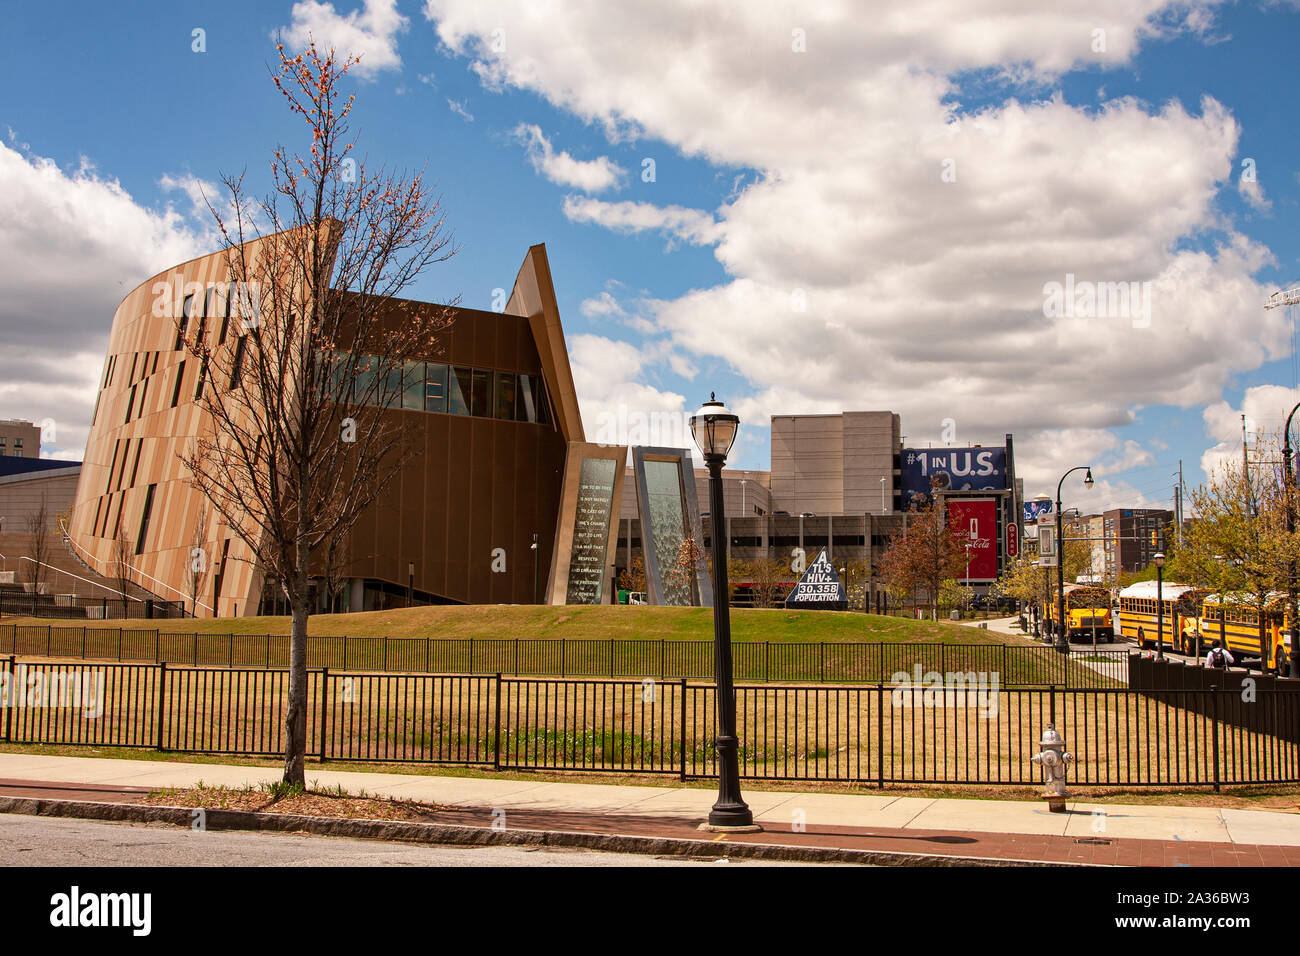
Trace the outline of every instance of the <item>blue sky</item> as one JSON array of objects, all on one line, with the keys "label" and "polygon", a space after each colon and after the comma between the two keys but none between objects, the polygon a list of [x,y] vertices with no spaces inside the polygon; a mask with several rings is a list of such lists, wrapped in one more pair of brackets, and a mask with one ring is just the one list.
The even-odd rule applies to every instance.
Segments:
[{"label": "blue sky", "polygon": [[[624,413],[689,412],[715,389],[750,421],[732,464],[767,469],[767,414],[885,408],[900,411],[909,444],[941,444],[943,421],[953,419],[960,444],[1017,435],[1018,466],[1032,495],[1070,465],[1093,462],[1103,474],[1093,505],[1167,503],[1180,458],[1193,485],[1218,455],[1241,452],[1230,425],[1243,410],[1260,429],[1274,428],[1299,395],[1289,309],[1264,315],[1267,292],[1300,279],[1296,41],[1300,16],[1295,4],[1062,3],[1052,11],[1005,0],[1005,15],[972,22],[960,3],[918,29],[884,3],[870,24],[832,5],[683,5],[654,14],[635,5],[557,6],[550,20],[529,16],[530,4],[341,0],[337,3],[170,3],[134,7],[5,5],[0,64],[0,188],[17,199],[0,211],[0,249],[25,265],[0,278],[0,316],[11,348],[0,393],[0,416],[56,419],[61,453],[75,456],[83,440],[111,313],[121,295],[148,275],[211,245],[210,226],[186,190],[239,170],[261,192],[271,147],[303,140],[268,79],[277,28],[362,52],[353,129],[369,162],[425,169],[438,182],[461,252],[410,292],[482,308],[511,280],[529,244],[546,242],[590,436]],[[1071,325],[1043,317],[1041,287],[1068,274],[1099,282],[1149,281],[1155,289],[1151,328],[1104,316]],[[939,176],[951,155],[956,181]]]}]

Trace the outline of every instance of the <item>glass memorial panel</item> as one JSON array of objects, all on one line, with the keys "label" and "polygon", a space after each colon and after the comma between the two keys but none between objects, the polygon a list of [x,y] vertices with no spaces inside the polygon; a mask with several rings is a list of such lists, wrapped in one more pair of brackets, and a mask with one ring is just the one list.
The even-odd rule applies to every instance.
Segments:
[{"label": "glass memorial panel", "polygon": [[[650,532],[653,538],[664,604],[675,606],[695,606],[696,566],[687,547],[686,519],[681,484],[680,462],[647,460],[644,465],[649,510]],[[700,542],[694,542],[696,548],[700,547]]]},{"label": "glass memorial panel", "polygon": [[566,604],[600,604],[602,598],[610,524],[612,514],[614,481],[619,463],[612,459],[584,458],[581,465],[566,595]]}]

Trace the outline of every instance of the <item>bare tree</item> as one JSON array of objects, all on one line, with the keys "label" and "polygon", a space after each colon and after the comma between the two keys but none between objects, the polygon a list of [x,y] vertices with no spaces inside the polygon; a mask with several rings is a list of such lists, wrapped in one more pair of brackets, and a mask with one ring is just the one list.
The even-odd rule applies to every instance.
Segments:
[{"label": "bare tree", "polygon": [[122,607],[122,617],[127,618],[128,591],[132,568],[129,560],[134,550],[126,531],[119,522],[114,543],[113,556],[113,570],[117,581]]},{"label": "bare tree", "polygon": [[200,591],[204,575],[208,572],[210,561],[205,544],[204,535],[207,527],[209,510],[206,502],[200,505],[189,557],[188,585],[191,602],[191,617],[197,616],[197,596]]},{"label": "bare tree", "polygon": [[912,513],[906,532],[894,538],[889,549],[882,557],[879,568],[892,592],[899,593],[913,592],[918,588],[925,589],[931,608],[931,618],[935,620],[943,581],[954,580],[961,575],[966,565],[965,551],[943,519],[942,512],[933,505],[927,505],[922,511]]},{"label": "bare tree", "polygon": [[27,527],[30,537],[29,549],[31,561],[27,576],[34,596],[43,591],[48,570],[48,560],[50,555],[49,526],[50,525],[46,495],[43,491],[37,510],[27,519]]},{"label": "bare tree", "polygon": [[311,579],[343,552],[354,525],[417,449],[405,443],[396,413],[411,365],[438,353],[438,337],[450,324],[453,305],[433,306],[394,299],[432,265],[455,254],[438,200],[427,192],[422,174],[371,173],[352,154],[347,122],[354,102],[340,87],[353,60],[319,53],[314,46],[292,58],[282,50],[274,84],[311,133],[310,152],[300,156],[278,146],[271,160],[271,194],[255,202],[243,192],[242,177],[224,176],[230,206],[209,205],[222,233],[232,294],[225,303],[233,334],[223,344],[190,328],[186,343],[209,377],[198,400],[213,428],[195,442],[186,462],[194,481],[225,524],[245,544],[260,571],[280,588],[291,609],[290,685],[286,718],[285,783],[303,786],[307,717],[306,641]]}]

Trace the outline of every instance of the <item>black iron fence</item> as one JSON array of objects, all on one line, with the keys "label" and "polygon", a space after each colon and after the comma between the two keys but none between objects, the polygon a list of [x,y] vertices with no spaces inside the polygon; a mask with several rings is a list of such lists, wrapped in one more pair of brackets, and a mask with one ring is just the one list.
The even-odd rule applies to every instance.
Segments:
[{"label": "black iron fence", "polygon": [[[1041,778],[1031,761],[1045,725],[1054,724],[1075,757],[1069,776],[1073,784],[1138,786],[1279,783],[1300,781],[1300,694],[1264,690],[1248,702],[1236,689],[1140,691],[1123,688],[1017,688],[968,682],[928,685],[748,685],[736,688],[741,773],[751,779],[872,783],[936,783],[1031,786]],[[576,679],[319,671],[309,672],[307,755],[324,761],[395,762],[481,766],[502,769],[667,774],[683,779],[714,777],[715,687],[686,680]],[[288,672],[263,668],[209,668],[163,664],[68,664],[0,658],[0,741],[262,756],[283,752]]]},{"label": "black iron fence", "polygon": [[93,597],[76,595],[27,593],[15,590],[0,591],[0,615],[5,615],[69,620],[176,619],[190,616],[182,603],[151,599]]},{"label": "black iron fence", "polygon": [[[713,672],[712,641],[626,640],[473,639],[308,636],[308,667],[398,673],[481,674],[499,673],[517,676],[710,679]],[[1045,645],[966,644],[907,642],[734,642],[734,671],[737,681],[889,683],[900,672],[917,681],[925,673],[976,672],[997,673],[1002,684],[1012,686],[1111,686],[1127,678],[1127,652],[1074,650],[1068,657]],[[213,634],[136,629],[41,625],[0,625],[0,654],[244,668],[273,668],[289,666],[289,638],[285,635]]]}]

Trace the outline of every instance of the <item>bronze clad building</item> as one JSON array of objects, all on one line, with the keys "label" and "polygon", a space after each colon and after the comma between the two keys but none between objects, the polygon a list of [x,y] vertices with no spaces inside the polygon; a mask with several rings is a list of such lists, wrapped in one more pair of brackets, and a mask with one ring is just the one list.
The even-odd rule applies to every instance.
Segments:
[{"label": "bronze clad building", "polygon": [[[401,404],[382,413],[398,417],[406,438],[422,451],[398,473],[385,496],[360,519],[352,535],[342,606],[355,611],[415,603],[530,603],[541,599],[550,575],[567,443],[584,437],[545,248],[530,247],[502,313],[459,308],[436,349],[404,381]],[[195,436],[211,430],[194,398],[204,373],[178,339],[176,318],[219,344],[236,334],[222,251],[177,266],[144,282],[125,298],[116,312],[68,534],[73,551],[95,572],[117,577],[125,554],[129,580],[202,616],[248,614],[275,610],[275,596],[239,538],[222,526],[192,483],[180,457]],[[213,559],[197,573],[190,557],[197,546]]]}]

